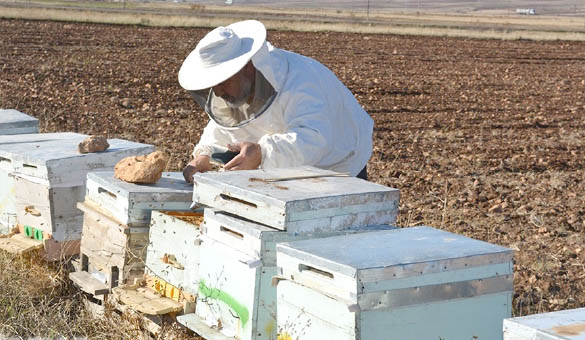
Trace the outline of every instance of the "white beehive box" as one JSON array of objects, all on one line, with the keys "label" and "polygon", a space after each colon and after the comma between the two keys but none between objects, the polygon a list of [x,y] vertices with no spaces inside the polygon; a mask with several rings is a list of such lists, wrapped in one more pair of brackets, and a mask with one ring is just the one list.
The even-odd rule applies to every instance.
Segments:
[{"label": "white beehive box", "polygon": [[38,119],[35,118],[16,110],[12,109],[0,109],[0,135],[28,134],[38,133]]},{"label": "white beehive box", "polygon": [[[203,211],[187,212],[152,211],[149,244],[147,248],[146,265],[146,275],[161,279],[170,284],[191,294],[197,295],[199,277],[201,224],[203,220]],[[164,261],[165,257],[174,259],[170,262]]]},{"label": "white beehive box", "polygon": [[152,210],[189,210],[191,205],[192,185],[186,182],[182,174],[178,172],[165,172],[155,184],[140,184],[130,183],[114,178],[114,171],[87,173],[86,198],[96,203],[105,211],[119,222],[126,225],[142,225],[147,227],[150,223]]},{"label": "white beehive box", "polygon": [[320,233],[289,233],[239,218],[228,213],[206,209],[204,221],[202,243],[200,247],[200,255],[201,261],[199,269],[200,276],[196,314],[186,315],[178,317],[179,321],[196,332],[201,333],[201,325],[207,325],[207,328],[222,328],[214,334],[251,340],[276,339],[276,288],[271,285],[272,278],[277,274],[276,261],[276,243],[281,242],[342,235],[367,231],[390,229],[390,226],[371,226],[358,229],[350,229]]},{"label": "white beehive box", "polygon": [[14,154],[11,152],[16,144],[21,144],[25,147],[36,146],[38,143],[52,141],[61,141],[67,139],[74,139],[86,136],[75,133],[50,133],[42,134],[32,133],[30,134],[24,134],[16,136],[12,135],[0,135],[0,234],[8,233],[12,228],[16,227],[16,209],[14,179],[10,174],[15,171],[15,167],[16,159],[13,163]]},{"label": "white beehive box", "polygon": [[113,170],[104,172],[90,172],[87,176],[87,194],[84,202],[77,206],[84,212],[83,233],[81,239],[81,248],[82,272],[74,274],[72,278],[83,290],[96,296],[93,289],[84,288],[100,285],[95,279],[110,288],[120,283],[129,283],[135,278],[143,278],[147,248],[149,241],[149,227],[152,210],[164,208],[176,210],[189,211],[191,203],[191,185],[186,182],[180,172],[164,172],[159,180],[153,184],[142,184],[128,183],[115,178]]},{"label": "white beehive box", "polygon": [[68,277],[84,291],[95,296],[109,293],[110,289],[122,283],[133,282],[133,278],[142,278],[144,271],[144,263],[148,238],[148,227],[131,227],[120,223],[102,211],[94,202],[86,201],[78,204],[78,208],[84,212],[83,219],[83,230],[80,247],[80,271],[70,273]]},{"label": "white beehive box", "polygon": [[[117,139],[108,139],[110,146],[106,151],[97,153],[79,154],[77,150],[79,143],[88,136],[78,135],[71,138],[43,140],[31,143],[19,143],[6,146],[0,145],[0,156],[11,159],[14,169],[10,175],[14,177],[14,182],[18,224],[25,226],[28,225],[52,236],[55,241],[79,240],[81,233],[83,213],[76,208],[76,203],[84,201],[86,177],[89,171],[100,171],[111,170],[115,164],[125,157],[146,154],[154,151],[154,146]],[[13,137],[18,138],[19,134]]]},{"label": "white beehive box", "polygon": [[504,319],[510,316],[513,290],[513,250],[427,227],[409,228],[287,243],[277,245],[277,262],[282,271],[282,279],[277,286],[278,330],[281,338],[310,340],[331,339],[363,340],[384,339],[502,339],[501,325]]},{"label": "white beehive box", "polygon": [[396,219],[400,191],[353,177],[339,177],[338,173],[311,167],[300,167],[287,169],[261,170],[197,173],[194,177],[193,201],[208,206],[220,209],[274,228],[291,232],[329,231],[346,229],[352,227],[371,225],[394,224]]},{"label": "white beehive box", "polygon": [[522,317],[512,318],[504,320],[503,326],[504,340],[585,340],[585,308],[566,310],[548,313],[538,314]]}]

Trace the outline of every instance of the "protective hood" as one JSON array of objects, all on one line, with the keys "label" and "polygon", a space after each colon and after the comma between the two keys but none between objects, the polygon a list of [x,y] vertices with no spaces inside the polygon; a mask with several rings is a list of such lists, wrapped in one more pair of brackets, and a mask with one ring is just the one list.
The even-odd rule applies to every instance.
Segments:
[{"label": "protective hood", "polygon": [[232,103],[216,95],[212,89],[208,89],[197,91],[188,91],[199,105],[203,108],[210,118],[220,126],[227,128],[235,128],[244,126],[263,114],[269,108],[277,94],[272,85],[266,79],[260,71],[256,69],[253,83],[245,85],[253,94],[251,101],[245,101],[241,103]]}]

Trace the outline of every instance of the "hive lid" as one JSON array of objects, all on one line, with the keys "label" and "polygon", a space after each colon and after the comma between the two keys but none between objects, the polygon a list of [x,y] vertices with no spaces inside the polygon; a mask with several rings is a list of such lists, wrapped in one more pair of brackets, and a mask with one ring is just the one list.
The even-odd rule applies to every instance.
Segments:
[{"label": "hive lid", "polygon": [[[159,180],[153,184],[129,183],[114,177],[114,171],[100,171],[96,172],[88,172],[87,179],[100,185],[116,194],[120,194],[126,197],[133,196],[137,197],[145,195],[149,197],[148,201],[151,201],[150,196],[156,193],[158,201],[164,201],[170,195],[179,195],[183,198],[182,201],[191,202],[192,186],[184,180],[182,173],[178,172],[164,172]],[[90,192],[90,199],[94,193],[92,192]],[[100,194],[97,191],[95,194]]]},{"label": "hive lid", "polygon": [[[372,275],[376,273],[377,278],[391,280],[407,276],[422,275],[444,270],[452,270],[454,266],[477,266],[511,261],[513,254],[511,249],[495,245],[463,236],[425,226],[342,236],[323,239],[316,239],[286,243],[277,245],[277,252],[290,255],[310,265],[357,279],[365,274]],[[465,263],[453,263],[457,259],[463,259]]]},{"label": "hive lid", "polygon": [[352,177],[343,177],[337,172],[306,166],[295,168],[285,168],[265,170],[253,170],[197,173],[194,180],[198,183],[212,183],[224,187],[229,187],[247,192],[253,198],[258,196],[269,198],[274,202],[283,205],[292,201],[320,198],[342,195],[376,192],[398,191],[398,190]]},{"label": "hive lid", "polygon": [[52,133],[50,134],[28,134],[22,135],[0,136],[0,157],[11,163],[14,172],[21,175],[48,181],[51,185],[62,186],[73,186],[84,185],[87,171],[111,168],[124,157],[145,154],[154,151],[154,146],[118,139],[107,139],[110,146],[106,151],[95,153],[78,154],[78,144],[89,136],[75,133]]},{"label": "hive lid", "polygon": [[556,340],[585,340],[585,308],[566,310],[548,313],[536,314],[523,317],[512,318],[504,320],[504,333],[510,336],[510,339],[514,338],[529,339]]},{"label": "hive lid", "polygon": [[262,170],[197,173],[194,177],[193,201],[211,207],[220,209],[281,230],[298,231],[310,231],[314,229],[343,229],[356,225],[383,224],[392,224],[395,219],[399,196],[398,190],[352,177],[342,177],[336,172],[305,166],[305,167]]},{"label": "hive lid", "polygon": [[0,135],[26,134],[38,132],[38,119],[35,118],[16,110],[12,109],[0,109]]}]

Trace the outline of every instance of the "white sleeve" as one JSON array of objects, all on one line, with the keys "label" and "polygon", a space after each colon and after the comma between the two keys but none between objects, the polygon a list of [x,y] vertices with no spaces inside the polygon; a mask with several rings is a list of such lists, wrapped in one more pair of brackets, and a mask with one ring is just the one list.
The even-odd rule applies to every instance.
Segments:
[{"label": "white sleeve", "polygon": [[213,152],[213,145],[218,145],[227,146],[228,143],[231,143],[231,140],[229,136],[223,132],[213,120],[210,120],[206,127],[205,127],[199,142],[195,147],[193,153],[193,157],[195,158],[200,155],[205,155],[210,156]]},{"label": "white sleeve", "polygon": [[332,149],[334,133],[328,108],[321,90],[315,86],[308,85],[290,98],[283,109],[287,128],[285,132],[263,136],[259,141],[262,151],[262,162],[261,167],[266,169],[307,165],[316,165]]}]

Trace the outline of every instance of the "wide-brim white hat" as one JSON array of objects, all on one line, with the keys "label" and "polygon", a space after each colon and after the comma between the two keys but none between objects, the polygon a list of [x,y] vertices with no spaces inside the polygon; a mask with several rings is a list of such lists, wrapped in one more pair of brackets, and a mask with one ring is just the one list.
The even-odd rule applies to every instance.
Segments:
[{"label": "wide-brim white hat", "polygon": [[266,27],[260,22],[253,19],[234,23],[226,27],[220,26],[211,31],[198,43],[196,47],[187,57],[180,68],[178,77],[180,85],[187,90],[200,90],[212,87],[219,84],[233,76],[245,66],[262,46],[266,39]]}]

